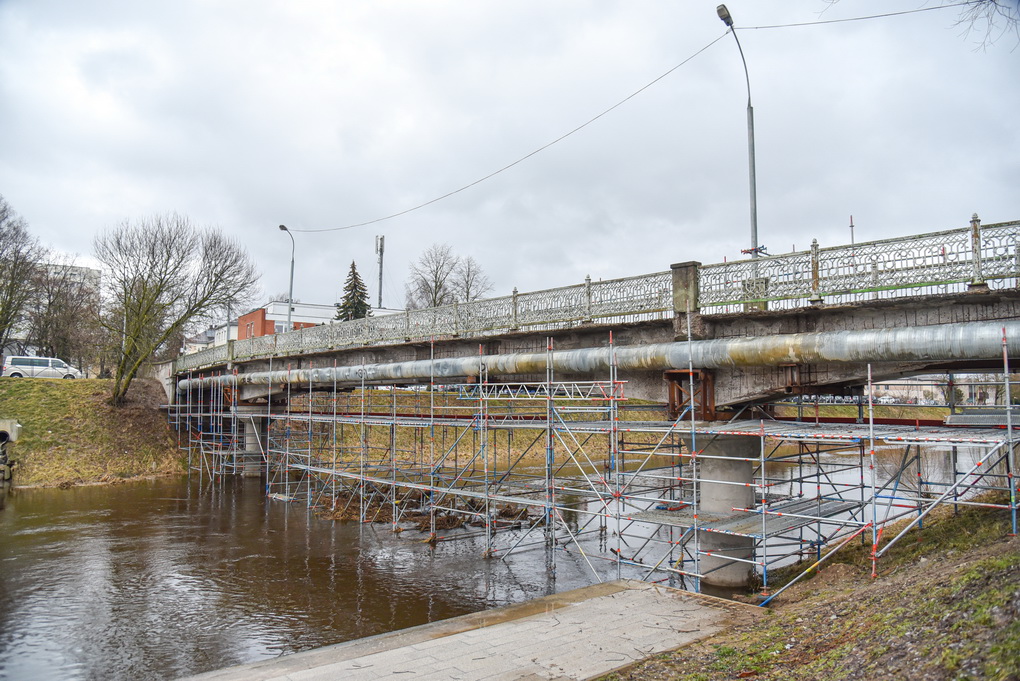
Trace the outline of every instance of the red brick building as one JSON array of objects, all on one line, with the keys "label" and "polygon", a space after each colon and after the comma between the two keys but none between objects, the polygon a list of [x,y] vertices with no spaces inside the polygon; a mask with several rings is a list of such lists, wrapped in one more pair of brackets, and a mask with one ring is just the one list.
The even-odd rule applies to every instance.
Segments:
[{"label": "red brick building", "polygon": [[[274,301],[238,317],[237,338],[240,340],[286,332],[287,308],[287,301]],[[334,318],[336,310],[335,305],[324,305],[295,302],[291,314],[293,330],[310,327],[330,322]]]}]

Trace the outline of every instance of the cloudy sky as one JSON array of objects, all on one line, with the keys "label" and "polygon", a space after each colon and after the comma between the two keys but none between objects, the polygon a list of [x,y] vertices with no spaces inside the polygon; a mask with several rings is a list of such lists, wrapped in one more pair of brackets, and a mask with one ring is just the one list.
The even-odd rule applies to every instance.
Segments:
[{"label": "cloudy sky", "polygon": [[[656,271],[680,261],[738,259],[749,238],[745,79],[737,46],[716,15],[716,1],[580,0],[345,0],[338,2],[0,0],[0,192],[46,245],[86,260],[95,234],[125,221],[172,209],[241,240],[259,264],[265,295],[286,291],[291,243],[278,224],[302,231],[344,227],[401,212],[462,187],[531,153],[603,112],[707,47],[696,57],[577,133],[472,188],[392,220],[337,231],[296,233],[295,298],[333,304],[351,261],[355,259],[376,303],[375,235],[386,235],[383,305],[401,306],[408,263],[435,241],[476,259],[494,282],[493,295]],[[1020,50],[1014,33],[981,48],[985,27],[966,32],[956,7],[871,20],[779,28],[754,27],[834,20],[936,6],[937,0],[731,0],[750,74],[756,128],[759,240],[773,253],[848,242],[850,214],[858,241],[962,227],[976,211],[986,223],[1020,219]]]}]

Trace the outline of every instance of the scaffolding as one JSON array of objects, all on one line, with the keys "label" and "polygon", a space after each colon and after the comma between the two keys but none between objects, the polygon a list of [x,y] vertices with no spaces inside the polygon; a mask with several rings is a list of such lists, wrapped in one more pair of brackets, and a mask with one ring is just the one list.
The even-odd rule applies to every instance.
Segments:
[{"label": "scaffolding", "polygon": [[[189,475],[195,474],[201,479],[220,480],[227,475],[241,475],[265,471],[266,461],[262,444],[258,439],[254,421],[259,415],[246,410],[239,405],[236,387],[225,386],[221,389],[206,391],[187,391],[180,394],[176,402],[168,406],[168,418],[177,435],[178,448],[187,452],[187,467]],[[190,373],[180,379],[202,379],[203,375]],[[246,432],[254,432],[257,438],[251,443],[246,437]],[[219,372],[210,376],[222,377],[225,373]],[[253,427],[246,430],[247,423]]]},{"label": "scaffolding", "polygon": [[[1017,526],[1016,461],[1011,408],[1001,409],[1006,422],[983,426],[885,424],[876,419],[870,397],[857,423],[833,423],[803,415],[777,416],[775,408],[757,408],[729,422],[699,420],[707,411],[699,399],[711,391],[701,371],[671,372],[678,388],[671,396],[672,419],[663,405],[629,401],[612,360],[605,380],[577,381],[554,376],[550,340],[545,380],[490,382],[480,349],[477,381],[439,384],[435,376],[420,385],[289,383],[260,405],[239,405],[236,391],[228,386],[184,389],[170,412],[193,471],[212,478],[245,470],[257,456],[266,476],[266,494],[282,502],[301,503],[333,519],[388,523],[395,533],[418,529],[429,543],[474,539],[485,557],[506,560],[525,550],[544,550],[547,571],[555,578],[558,556],[568,552],[590,567],[593,580],[624,577],[661,581],[699,592],[719,567],[741,563],[756,576],[763,595],[771,595],[770,570],[795,563],[818,565],[825,547],[842,547],[854,539],[871,542],[873,563],[937,507],[979,504],[1009,510],[1014,534]],[[749,480],[706,478],[713,460],[736,458],[715,446],[731,437],[756,444],[757,455],[738,458],[753,471]],[[749,503],[721,510],[705,509],[705,485],[733,485],[750,489]],[[733,537],[751,547],[748,555],[712,548],[711,538]],[[882,544],[884,528],[907,519],[906,528]],[[973,499],[978,492],[1003,492],[993,501]],[[1008,360],[1004,360],[1005,395],[1010,395]]]}]

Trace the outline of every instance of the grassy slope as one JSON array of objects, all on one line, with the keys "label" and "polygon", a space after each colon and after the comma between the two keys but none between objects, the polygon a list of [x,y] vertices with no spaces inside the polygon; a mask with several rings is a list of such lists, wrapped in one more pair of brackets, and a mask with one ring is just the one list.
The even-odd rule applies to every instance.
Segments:
[{"label": "grassy slope", "polygon": [[955,517],[948,508],[934,512],[922,533],[908,535],[878,562],[878,579],[871,579],[870,546],[848,546],[814,577],[797,584],[776,598],[764,619],[671,653],[665,654],[608,678],[632,681],[702,681],[739,678],[804,680],[811,679],[1020,679],[1020,537],[1010,537],[1009,513],[999,510],[968,508]]},{"label": "grassy slope", "polygon": [[[947,407],[931,406],[897,405],[874,405],[874,417],[881,418],[920,419],[942,420],[951,413]],[[823,417],[844,417],[855,418],[859,415],[856,405],[840,404],[822,404],[817,406],[818,416]],[[778,415],[791,417],[797,415],[797,406],[789,404],[781,404],[776,407]],[[804,420],[810,421],[815,415],[816,405],[805,403],[803,407]],[[864,410],[864,420],[868,419],[868,409],[866,404]]]},{"label": "grassy slope", "polygon": [[176,442],[163,414],[156,408],[160,401],[159,386],[145,382],[133,382],[126,406],[114,408],[106,403],[111,388],[108,380],[53,380],[0,378],[0,418],[16,418],[22,424],[22,434],[10,456],[19,462],[15,470],[15,483],[19,485],[41,484],[49,485],[103,482],[140,475],[180,472],[182,468]]}]

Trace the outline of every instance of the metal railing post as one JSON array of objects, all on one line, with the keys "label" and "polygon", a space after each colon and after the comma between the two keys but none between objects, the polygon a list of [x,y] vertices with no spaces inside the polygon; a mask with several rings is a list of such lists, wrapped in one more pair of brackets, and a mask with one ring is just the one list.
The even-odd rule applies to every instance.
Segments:
[{"label": "metal railing post", "polygon": [[514,287],[512,293],[512,319],[511,330],[519,330],[518,317],[518,299],[519,295],[517,287]]},{"label": "metal railing post", "polygon": [[811,245],[811,294],[808,301],[812,304],[821,304],[823,300],[820,294],[820,276],[819,247],[817,239],[813,239]]},{"label": "metal railing post", "polygon": [[585,280],[585,292],[586,298],[585,317],[584,322],[593,322],[592,309],[592,298],[591,279],[590,275],[586,275]]},{"label": "metal railing post", "polygon": [[1020,241],[1014,239],[1014,258],[1013,281],[1014,287],[1020,287]]},{"label": "metal railing post", "polygon": [[968,288],[978,287],[982,288],[987,286],[983,276],[982,257],[982,247],[980,226],[981,222],[977,214],[973,213],[970,225],[970,229],[973,273],[971,281]]}]

